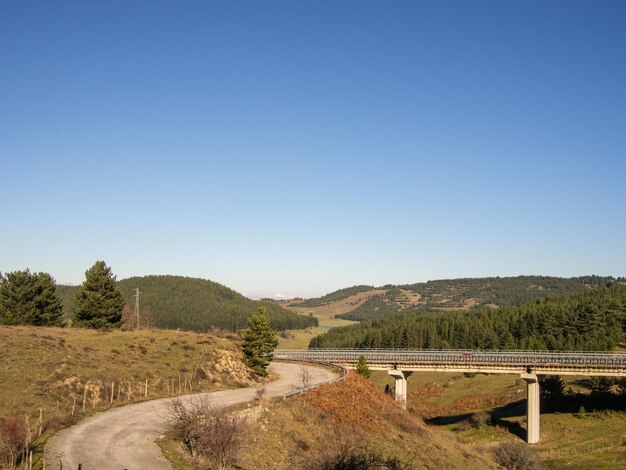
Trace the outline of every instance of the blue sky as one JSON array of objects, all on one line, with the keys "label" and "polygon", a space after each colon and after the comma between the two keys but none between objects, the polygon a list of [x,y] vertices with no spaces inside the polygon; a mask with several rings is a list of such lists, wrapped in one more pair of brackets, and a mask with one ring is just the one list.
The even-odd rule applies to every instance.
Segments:
[{"label": "blue sky", "polygon": [[202,1],[20,2],[0,1],[0,170],[3,198],[0,232],[0,272],[26,269],[49,272],[61,283],[81,283],[86,269],[102,258],[119,278],[149,274],[176,274],[209,278],[251,296],[313,296],[356,284],[408,283],[440,278],[530,274],[568,276],[588,274],[626,275],[626,3],[621,1],[334,2],[206,2]]}]

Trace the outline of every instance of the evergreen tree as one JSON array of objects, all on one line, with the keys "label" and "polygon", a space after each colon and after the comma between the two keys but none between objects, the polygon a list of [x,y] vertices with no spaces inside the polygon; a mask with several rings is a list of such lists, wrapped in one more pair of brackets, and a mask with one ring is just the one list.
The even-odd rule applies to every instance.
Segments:
[{"label": "evergreen tree", "polygon": [[562,378],[558,376],[550,375],[544,377],[541,381],[540,389],[543,396],[548,399],[552,400],[557,401],[563,398],[565,394],[565,384]]},{"label": "evergreen tree", "polygon": [[356,370],[357,373],[367,378],[371,377],[371,371],[367,363],[366,359],[364,355],[360,355]]},{"label": "evergreen tree", "polygon": [[590,382],[592,396],[593,395],[599,396],[608,395],[611,393],[611,387],[615,384],[615,379],[608,377],[591,377]]},{"label": "evergreen tree", "polygon": [[29,270],[8,273],[4,276],[0,274],[0,324],[28,324],[42,326],[58,326],[62,324],[62,304],[55,291],[55,283],[53,278],[47,273],[30,274]]},{"label": "evergreen tree", "polygon": [[120,327],[122,312],[125,302],[117,285],[115,277],[104,261],[97,261],[85,274],[86,278],[78,291],[75,299],[74,314],[78,326],[94,328],[109,327]]},{"label": "evergreen tree", "polygon": [[249,328],[243,330],[242,335],[244,340],[243,345],[243,350],[248,366],[254,370],[259,375],[265,376],[267,374],[266,369],[269,365],[272,359],[272,354],[278,343],[275,331],[270,328],[270,320],[267,311],[264,307],[260,307],[257,314],[251,315],[248,319]]}]

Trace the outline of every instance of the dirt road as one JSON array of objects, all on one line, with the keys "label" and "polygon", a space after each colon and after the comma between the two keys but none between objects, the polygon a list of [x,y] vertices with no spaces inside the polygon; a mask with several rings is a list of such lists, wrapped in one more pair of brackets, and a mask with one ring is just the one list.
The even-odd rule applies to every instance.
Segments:
[{"label": "dirt road", "polygon": [[[171,466],[163,456],[155,441],[164,431],[167,418],[170,399],[159,399],[105,411],[88,418],[76,425],[61,431],[48,440],[45,451],[46,469],[61,469],[66,470],[76,470],[80,462],[82,470],[145,470],[171,470]],[[281,378],[264,386],[267,396],[277,396],[292,390],[301,383],[301,373],[300,364],[274,363],[269,367]],[[253,400],[255,395],[254,387],[202,394],[210,396],[217,405],[228,406]],[[314,367],[309,367],[311,375],[310,383],[318,383],[332,378],[337,375],[331,370]]]}]

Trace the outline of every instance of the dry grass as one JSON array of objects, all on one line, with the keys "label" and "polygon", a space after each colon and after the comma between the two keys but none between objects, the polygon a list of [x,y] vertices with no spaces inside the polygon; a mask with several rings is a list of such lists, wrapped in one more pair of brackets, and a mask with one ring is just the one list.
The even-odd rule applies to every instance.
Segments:
[{"label": "dry grass", "polygon": [[[469,379],[462,374],[422,372],[413,374],[408,380],[409,399],[408,406],[418,415],[428,418],[440,417],[443,425],[429,427],[434,429],[454,431],[458,438],[475,449],[489,451],[500,443],[508,441],[523,442],[523,429],[525,425],[525,406],[526,392],[524,382],[516,375],[477,375]],[[610,412],[588,413],[582,419],[571,413],[553,413],[542,410],[541,419],[541,441],[534,446],[547,468],[607,469],[626,468],[623,464],[626,460],[626,412]],[[583,377],[565,377],[566,388],[578,393],[590,393]],[[472,416],[481,411],[490,415],[495,411],[498,419],[474,427],[471,422]],[[372,379],[378,388],[383,389],[386,383],[392,384],[393,380],[386,373],[374,372]]]},{"label": "dry grass", "polygon": [[409,464],[409,468],[450,469],[483,469],[496,468],[488,456],[482,457],[458,443],[454,437],[432,431],[418,418],[407,413],[365,379],[355,374],[351,374],[345,381],[321,387],[311,392],[290,400],[274,402],[260,415],[250,437],[250,447],[243,451],[241,458],[241,468],[265,470],[308,468],[309,463],[317,461],[324,454],[345,446],[363,448],[382,456],[395,457]]},{"label": "dry grass", "polygon": [[278,347],[281,349],[307,349],[311,339],[327,331],[326,329],[318,328],[308,328],[301,330],[290,330],[286,333],[290,336],[287,339],[279,335],[278,339],[279,341]]},{"label": "dry grass", "polygon": [[[524,382],[516,375],[492,375],[478,374],[471,378],[466,377],[460,373],[440,373],[432,372],[424,373],[416,372],[408,378],[408,406],[420,416],[427,418],[465,413],[469,413],[502,405],[525,398],[526,389]],[[372,375],[372,380],[378,387],[383,388],[387,384],[393,387],[394,379],[384,372],[377,371]]]},{"label": "dry grass", "polygon": [[240,355],[238,344],[232,340],[194,333],[162,330],[118,331],[105,332],[93,330],[32,327],[0,327],[0,416],[15,414],[36,420],[41,407],[45,421],[53,417],[62,420],[73,411],[78,415],[82,410],[84,398],[86,412],[96,409],[145,399],[146,391],[148,398],[170,396],[182,391],[203,391],[234,387],[248,383],[250,379],[248,372],[239,359]]},{"label": "dry grass", "polygon": [[303,399],[310,402],[314,406],[322,410],[330,416],[339,424],[358,427],[366,431],[380,431],[386,422],[391,422],[402,428],[417,433],[426,433],[425,425],[420,419],[407,413],[401,408],[387,395],[383,394],[366,379],[357,373],[352,373],[342,382],[337,382],[324,387],[317,388],[306,394]]},{"label": "dry grass", "polygon": [[372,290],[366,292],[358,293],[340,301],[333,302],[317,307],[310,308],[304,307],[296,307],[292,304],[296,304],[300,301],[285,301],[281,302],[281,306],[301,314],[312,314],[317,317],[321,322],[326,319],[331,319],[336,315],[349,312],[363,304],[371,297],[375,295],[383,295],[387,290]]}]

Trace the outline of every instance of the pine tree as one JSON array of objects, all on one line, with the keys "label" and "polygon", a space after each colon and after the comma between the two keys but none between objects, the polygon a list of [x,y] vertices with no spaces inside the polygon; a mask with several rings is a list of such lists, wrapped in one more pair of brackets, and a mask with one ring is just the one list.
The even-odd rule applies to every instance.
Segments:
[{"label": "pine tree", "polygon": [[28,324],[42,326],[58,326],[62,324],[62,305],[60,300],[57,296],[54,279],[47,273],[30,274],[29,270],[8,273],[4,276],[0,275],[0,324]]},{"label": "pine tree", "polygon": [[272,354],[278,343],[275,331],[270,328],[270,320],[267,311],[264,307],[260,307],[257,314],[251,315],[248,319],[248,323],[249,327],[242,332],[243,340],[243,350],[248,366],[254,370],[259,375],[264,376],[267,374],[266,370],[272,359]]},{"label": "pine tree", "polygon": [[121,323],[122,312],[125,302],[119,288],[116,283],[116,278],[104,261],[97,261],[85,274],[86,278],[76,295],[74,308],[75,318],[78,326],[93,328],[112,327],[119,327]]},{"label": "pine tree", "polygon": [[550,376],[546,376],[542,379],[540,389],[543,396],[549,399],[557,401],[563,398],[565,394],[565,384],[562,378],[558,376],[552,376],[548,375]]},{"label": "pine tree", "polygon": [[361,355],[359,358],[356,370],[357,373],[367,378],[371,377],[371,371],[367,363],[366,359],[364,355]]}]

